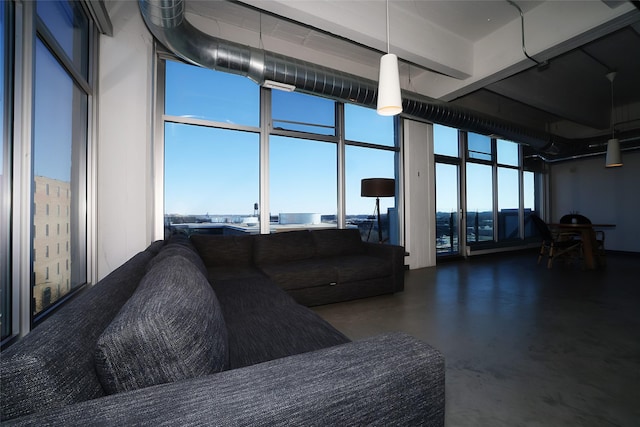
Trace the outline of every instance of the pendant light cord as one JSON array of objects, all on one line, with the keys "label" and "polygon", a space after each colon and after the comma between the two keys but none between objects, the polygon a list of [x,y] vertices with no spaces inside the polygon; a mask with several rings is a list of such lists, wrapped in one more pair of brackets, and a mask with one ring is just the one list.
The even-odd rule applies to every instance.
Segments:
[{"label": "pendant light cord", "polygon": [[614,113],[614,85],[613,81],[614,79],[612,77],[611,82],[611,119],[612,135],[612,139],[615,139],[615,134]]},{"label": "pendant light cord", "polygon": [[389,26],[389,0],[386,0],[386,28],[387,48],[387,53],[390,53],[390,45]]}]

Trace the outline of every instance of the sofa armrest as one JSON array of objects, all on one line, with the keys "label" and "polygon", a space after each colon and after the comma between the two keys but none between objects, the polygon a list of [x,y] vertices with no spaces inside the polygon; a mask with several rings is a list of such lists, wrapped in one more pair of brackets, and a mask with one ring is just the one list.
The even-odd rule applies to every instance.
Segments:
[{"label": "sofa armrest", "polygon": [[218,425],[222,426],[327,425],[417,425],[444,426],[444,359],[439,352],[427,344],[402,333],[391,333],[363,340],[202,377],[125,392],[72,405],[42,414],[36,414],[8,421],[6,425],[56,425],[75,426],[98,425]]},{"label": "sofa armrest", "polygon": [[405,268],[404,264],[405,256],[405,251],[404,247],[396,245],[366,242],[362,242],[365,248],[365,254],[381,258],[391,259],[392,265],[392,274],[394,278],[394,291],[399,292],[404,290],[404,282]]}]

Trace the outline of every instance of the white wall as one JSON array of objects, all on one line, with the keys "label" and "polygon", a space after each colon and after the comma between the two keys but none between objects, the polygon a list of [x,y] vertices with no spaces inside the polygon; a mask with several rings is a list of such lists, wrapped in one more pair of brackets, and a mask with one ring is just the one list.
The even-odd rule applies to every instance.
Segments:
[{"label": "white wall", "polygon": [[410,120],[403,120],[404,159],[405,209],[405,250],[410,253],[406,260],[410,269],[420,268],[436,265],[435,234],[436,229],[435,218],[435,178],[432,135],[432,125]]},{"label": "white wall", "polygon": [[609,250],[640,252],[640,222],[638,214],[640,210],[640,151],[622,152],[624,166],[619,168],[604,168],[605,156],[596,156],[552,165],[550,169],[550,190],[551,222],[557,222],[563,214],[576,211],[588,217],[595,223],[611,223],[617,226],[613,229],[606,229],[605,247]]},{"label": "white wall", "polygon": [[136,253],[144,249],[152,241],[152,200],[153,194],[151,182],[151,116],[153,73],[153,47],[152,38],[141,18],[137,2],[131,1],[109,2],[114,37],[101,36],[100,40],[97,169],[97,253],[98,279],[103,277]]}]

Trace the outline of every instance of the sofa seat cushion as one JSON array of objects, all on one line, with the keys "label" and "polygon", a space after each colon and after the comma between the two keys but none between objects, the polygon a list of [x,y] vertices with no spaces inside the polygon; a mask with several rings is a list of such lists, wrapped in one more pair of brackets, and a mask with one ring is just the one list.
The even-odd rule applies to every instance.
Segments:
[{"label": "sofa seat cushion", "polygon": [[265,277],[264,273],[256,267],[248,266],[213,266],[207,268],[207,272],[209,280],[212,283],[217,280],[238,279],[256,279]]},{"label": "sofa seat cushion", "polygon": [[247,366],[292,355],[316,350],[349,342],[350,340],[315,313],[307,308],[296,304],[274,305],[266,310],[261,308],[231,313],[225,319],[227,324],[229,336],[229,361],[231,369]]},{"label": "sofa seat cushion", "polygon": [[256,265],[260,266],[276,264],[312,258],[316,255],[315,250],[315,244],[309,230],[299,230],[297,231],[290,231],[272,234],[263,234],[255,236],[254,256]]},{"label": "sofa seat cushion", "polygon": [[352,229],[332,229],[316,230],[310,231],[316,246],[316,254],[320,257],[327,257],[364,254],[365,250],[358,228]]},{"label": "sofa seat cushion", "polygon": [[250,235],[215,235],[195,234],[190,236],[190,239],[200,255],[208,269],[215,266],[222,266],[226,267],[233,266],[253,266],[253,252],[254,236]]},{"label": "sofa seat cushion", "polygon": [[391,260],[363,255],[357,255],[353,256],[348,256],[331,258],[338,272],[338,283],[344,283],[383,277],[388,277],[392,275],[392,265]]},{"label": "sofa seat cushion", "polygon": [[100,336],[95,352],[96,371],[105,391],[110,394],[208,374],[226,369],[228,365],[227,334],[223,315],[214,292],[207,280],[193,264],[184,257],[177,255],[165,259],[150,270],[141,281],[138,288],[116,317]]},{"label": "sofa seat cushion", "polygon": [[246,311],[255,310],[268,310],[275,306],[292,305],[297,304],[292,297],[267,278],[263,276],[259,277],[238,279],[218,280],[212,282],[212,286],[221,305],[225,318],[229,316],[240,314]]},{"label": "sofa seat cushion", "polygon": [[264,273],[279,286],[285,290],[329,285],[338,283],[339,277],[339,273],[336,267],[335,259],[323,258],[315,258],[311,259],[280,264],[266,265],[261,267]]}]

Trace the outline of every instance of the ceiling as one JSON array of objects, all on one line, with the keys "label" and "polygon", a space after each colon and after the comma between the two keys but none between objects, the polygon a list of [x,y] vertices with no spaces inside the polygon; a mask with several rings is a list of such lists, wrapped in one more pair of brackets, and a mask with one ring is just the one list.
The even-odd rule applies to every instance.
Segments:
[{"label": "ceiling", "polygon": [[[612,118],[623,149],[640,148],[640,7],[638,2],[587,0],[562,1],[552,0],[529,1],[473,0],[389,0],[389,50],[399,56],[402,89],[470,109],[547,134],[563,148],[562,153],[539,153],[549,160],[603,152],[611,131]],[[216,36],[311,61],[376,80],[380,53],[387,51],[386,22],[386,2],[378,0],[247,0],[242,2],[205,1],[187,1],[187,16],[194,25]],[[612,85],[605,75],[612,71],[618,72]]]}]

